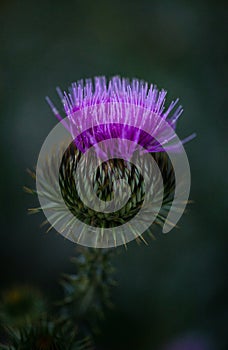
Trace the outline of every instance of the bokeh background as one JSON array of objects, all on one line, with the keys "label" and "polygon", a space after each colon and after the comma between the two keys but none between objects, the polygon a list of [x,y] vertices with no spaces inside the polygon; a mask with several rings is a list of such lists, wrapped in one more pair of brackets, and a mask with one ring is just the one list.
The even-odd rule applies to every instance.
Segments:
[{"label": "bokeh background", "polygon": [[117,74],[127,77],[136,77],[155,83],[169,91],[169,99],[180,97],[185,110],[178,127],[178,135],[183,138],[193,132],[197,132],[198,138],[186,145],[192,172],[192,183],[191,198],[194,202],[182,218],[177,229],[157,241],[150,241],[149,246],[130,243],[127,252],[123,248],[114,260],[119,287],[112,292],[116,307],[108,314],[99,340],[101,349],[174,350],[224,350],[228,348],[227,328],[228,320],[227,297],[227,217],[227,140],[227,45],[226,2],[165,0],[116,1],[30,1],[2,0],[0,4],[1,41],[0,52],[0,120],[1,145],[0,276],[1,289],[19,283],[26,283],[37,287],[47,296],[51,298],[59,294],[57,281],[62,271],[70,271],[69,257],[74,255],[75,246],[53,231],[46,234],[44,228],[39,228],[44,216],[27,216],[27,208],[38,205],[37,199],[22,192],[23,185],[34,186],[25,169],[35,166],[41,145],[56,122],[44,99],[47,94],[56,101],[55,87],[59,85],[65,90],[73,80],[100,75],[111,76]]}]

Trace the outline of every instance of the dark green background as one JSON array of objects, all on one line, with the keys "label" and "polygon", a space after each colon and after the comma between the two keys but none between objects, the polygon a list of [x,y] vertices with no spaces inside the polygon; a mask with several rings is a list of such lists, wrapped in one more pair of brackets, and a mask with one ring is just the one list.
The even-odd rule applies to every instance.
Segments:
[{"label": "dark green background", "polygon": [[[195,131],[198,138],[186,145],[192,172],[192,184],[191,197],[195,202],[179,222],[179,229],[174,230],[162,239],[151,241],[149,246],[137,246],[135,242],[130,243],[127,252],[123,249],[116,259],[117,275],[119,286],[113,293],[117,308],[108,315],[101,340],[105,350],[117,349],[158,350],[180,338],[206,343],[198,349],[228,349],[227,330],[228,317],[227,304],[227,221],[225,217],[227,210],[227,103],[225,85],[227,81],[227,25],[225,21],[228,8],[222,2],[198,1],[107,1],[10,1],[2,0],[0,4],[1,29],[0,64],[1,200],[1,233],[0,262],[1,287],[24,282],[38,286],[48,295],[56,294],[59,273],[70,269],[68,258],[74,254],[75,246],[52,231],[47,234],[39,226],[45,216],[27,216],[26,209],[37,204],[37,200],[23,193],[23,185],[34,185],[26,173],[26,168],[35,166],[42,143],[56,122],[44,100],[45,94],[55,98],[56,84],[66,89],[73,80],[104,74],[108,77],[116,74],[144,79],[168,90],[170,99],[180,96],[185,112],[178,125],[178,135],[182,138]],[[183,344],[181,350],[190,350]]]}]

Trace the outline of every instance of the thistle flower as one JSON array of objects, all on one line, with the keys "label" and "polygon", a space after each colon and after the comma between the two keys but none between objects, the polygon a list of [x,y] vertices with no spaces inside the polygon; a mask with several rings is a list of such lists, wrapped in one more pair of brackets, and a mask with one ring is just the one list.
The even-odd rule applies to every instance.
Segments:
[{"label": "thistle flower", "polygon": [[27,324],[32,321],[36,320],[44,313],[45,307],[45,303],[42,297],[39,292],[35,289],[31,287],[27,286],[15,286],[7,290],[2,293],[0,307],[0,319],[4,324],[12,326],[12,327],[23,326]]},{"label": "thistle flower", "polygon": [[[54,114],[71,136],[72,142],[66,146],[60,147],[61,139],[55,152],[40,165],[38,160],[37,188],[41,206],[51,225],[68,238],[83,245],[98,247],[108,247],[126,243],[135,238],[142,237],[143,231],[149,231],[153,222],[161,224],[166,223],[166,232],[175,225],[184,209],[189,190],[189,183],[190,179],[187,158],[182,157],[188,174],[183,176],[187,182],[184,189],[180,186],[182,173],[180,166],[175,169],[172,161],[173,153],[184,155],[182,143],[192,139],[192,135],[181,142],[175,133],[176,123],[183,111],[181,106],[177,107],[178,99],[172,102],[165,111],[166,90],[159,91],[157,87],[135,79],[131,81],[114,76],[107,84],[105,77],[96,77],[93,84],[92,80],[80,81],[72,84],[67,94],[56,88],[63,105],[66,117],[62,118],[59,112],[47,96],[47,100]],[[174,223],[167,217],[172,204],[176,213]],[[179,189],[179,198],[176,194],[177,184]],[[180,195],[181,191],[185,194]]]},{"label": "thistle flower", "polygon": [[188,335],[183,335],[172,341],[168,344],[164,346],[161,350],[211,350],[212,348],[212,344],[208,341],[211,339],[209,339],[202,334],[199,335],[195,334],[186,334]]}]

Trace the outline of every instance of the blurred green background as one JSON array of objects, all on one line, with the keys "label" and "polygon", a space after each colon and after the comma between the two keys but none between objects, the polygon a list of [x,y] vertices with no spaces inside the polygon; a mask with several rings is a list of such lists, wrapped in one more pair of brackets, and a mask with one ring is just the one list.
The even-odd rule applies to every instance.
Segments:
[{"label": "blurred green background", "polygon": [[184,107],[184,113],[178,125],[178,135],[182,138],[195,131],[198,138],[185,146],[191,166],[192,180],[191,197],[194,201],[179,223],[179,227],[163,238],[138,247],[135,242],[130,243],[127,252],[123,248],[114,261],[117,269],[118,288],[113,291],[116,308],[108,314],[100,337],[101,349],[173,350],[193,350],[228,349],[227,327],[228,321],[227,298],[227,223],[224,218],[227,211],[227,93],[225,86],[227,82],[227,7],[224,2],[163,0],[119,1],[30,1],[2,0],[0,4],[1,38],[0,54],[1,170],[1,212],[0,279],[2,289],[16,283],[28,283],[41,289],[46,296],[58,295],[57,281],[61,271],[70,271],[69,257],[74,254],[75,246],[53,231],[45,235],[45,229],[39,227],[45,216],[27,216],[27,208],[38,205],[38,200],[23,193],[23,185],[34,186],[25,169],[35,166],[42,143],[56,122],[44,99],[47,94],[56,101],[55,87],[59,85],[65,90],[73,80],[100,75],[112,76],[116,74],[143,79],[169,91],[169,101],[179,96]]}]

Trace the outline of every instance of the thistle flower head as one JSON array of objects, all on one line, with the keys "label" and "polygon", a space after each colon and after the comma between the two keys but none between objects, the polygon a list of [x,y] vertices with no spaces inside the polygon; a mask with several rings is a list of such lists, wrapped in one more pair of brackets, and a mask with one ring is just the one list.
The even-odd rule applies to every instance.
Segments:
[{"label": "thistle flower head", "polygon": [[[56,143],[57,134],[55,129],[42,148],[38,163],[37,189],[42,208],[51,224],[62,234],[75,242],[94,247],[108,247],[123,244],[142,235],[142,233],[150,228],[153,222],[164,223],[165,232],[169,231],[178,220],[183,212],[189,192],[189,183],[190,179],[188,163],[182,144],[195,136],[192,135],[181,142],[175,133],[176,123],[183,110],[181,106],[177,107],[178,99],[174,101],[165,109],[166,90],[159,91],[157,87],[135,79],[131,81],[114,76],[108,83],[104,77],[97,77],[93,81],[89,79],[84,82],[81,80],[71,85],[68,92],[57,91],[63,104],[66,117],[62,118],[60,114],[49,98],[47,100],[59,122],[58,126],[63,126],[70,136],[71,142],[67,141],[64,146],[53,154],[53,147]],[[40,159],[47,155],[48,146],[52,153],[51,157],[40,165]],[[180,187],[181,178],[185,172],[185,189]],[[173,154],[181,154],[177,160]],[[170,210],[173,203],[176,212]],[[58,139],[58,146],[62,141]]]},{"label": "thistle flower head", "polygon": [[13,326],[24,325],[31,321],[38,319],[43,312],[45,307],[45,303],[42,297],[39,292],[35,289],[27,286],[15,286],[3,292],[1,297],[0,310],[0,321],[6,324]]}]

